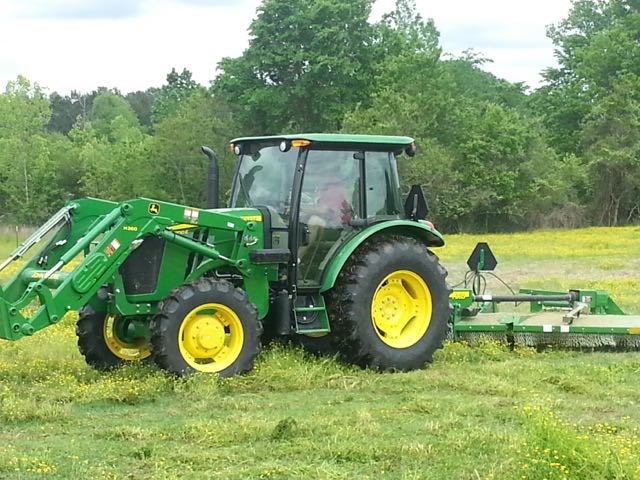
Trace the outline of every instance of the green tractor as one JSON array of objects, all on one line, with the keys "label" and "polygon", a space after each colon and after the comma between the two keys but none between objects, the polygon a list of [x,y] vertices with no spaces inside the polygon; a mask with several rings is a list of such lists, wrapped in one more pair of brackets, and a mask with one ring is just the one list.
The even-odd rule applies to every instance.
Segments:
[{"label": "green tractor", "polygon": [[118,203],[90,198],[71,201],[0,264],[0,271],[12,266],[13,277],[0,287],[0,339],[17,340],[58,322],[68,311],[80,311],[76,329],[80,351],[90,366],[107,371],[126,362],[150,358],[161,368],[180,376],[199,371],[228,376],[250,371],[264,341],[279,336],[292,337],[311,350],[336,352],[341,358],[361,366],[385,370],[411,370],[424,366],[447,337],[451,309],[445,271],[429,248],[443,246],[443,236],[426,219],[427,207],[421,188],[414,186],[406,199],[401,196],[396,160],[401,154],[415,155],[415,142],[409,137],[356,135],[304,134],[234,139],[230,145],[238,157],[228,208],[218,208],[217,158],[209,148],[202,149],[210,157],[208,209],[203,209],[143,198]]}]

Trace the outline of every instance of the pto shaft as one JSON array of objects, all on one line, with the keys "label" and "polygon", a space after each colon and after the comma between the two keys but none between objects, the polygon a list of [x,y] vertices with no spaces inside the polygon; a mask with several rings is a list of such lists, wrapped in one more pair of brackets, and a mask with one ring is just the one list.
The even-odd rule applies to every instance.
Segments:
[{"label": "pto shaft", "polygon": [[570,292],[566,294],[550,295],[531,295],[527,294],[513,295],[474,295],[474,302],[502,303],[538,302],[564,301],[569,302],[574,302],[578,300],[578,292]]}]

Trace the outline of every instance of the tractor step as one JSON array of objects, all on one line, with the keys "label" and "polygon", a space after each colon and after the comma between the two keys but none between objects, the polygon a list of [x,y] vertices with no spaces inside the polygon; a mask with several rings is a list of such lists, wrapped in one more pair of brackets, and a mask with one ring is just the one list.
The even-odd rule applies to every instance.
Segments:
[{"label": "tractor step", "polygon": [[326,333],[330,332],[328,317],[323,296],[318,292],[313,292],[309,293],[298,293],[294,307],[295,329],[296,333],[302,334],[317,333]]}]

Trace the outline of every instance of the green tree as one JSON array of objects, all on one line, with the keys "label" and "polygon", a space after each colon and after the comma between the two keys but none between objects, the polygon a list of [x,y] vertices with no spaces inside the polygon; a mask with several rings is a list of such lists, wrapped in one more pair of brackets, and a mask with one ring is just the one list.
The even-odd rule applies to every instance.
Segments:
[{"label": "green tree", "polygon": [[620,75],[627,73],[640,74],[640,44],[637,39],[640,28],[640,4],[635,0],[577,0],[574,4],[567,18],[558,24],[549,28],[548,33],[556,48],[555,53],[559,66],[547,69],[544,73],[546,84],[533,96],[533,104],[544,117],[554,146],[564,153],[581,153],[580,133],[583,121],[599,98],[608,94]]},{"label": "green tree", "polygon": [[549,131],[552,144],[561,152],[577,155],[582,164],[582,170],[589,173],[585,186],[578,185],[582,203],[587,205],[594,221],[613,225],[638,219],[637,161],[637,114],[640,67],[640,44],[637,39],[640,28],[640,4],[634,0],[580,0],[575,2],[567,18],[549,29],[549,35],[555,45],[559,68],[549,68],[545,73],[546,85],[532,96],[532,105],[540,112]]},{"label": "green tree", "polygon": [[194,92],[201,88],[192,78],[192,73],[185,68],[180,74],[173,68],[166,78],[166,82],[155,95],[152,111],[153,122],[157,123],[176,112],[182,103],[186,101]]},{"label": "green tree", "polygon": [[49,153],[44,129],[50,118],[49,101],[39,85],[20,76],[14,81],[8,82],[5,92],[0,98],[0,168],[3,180],[0,185],[0,196],[5,210],[14,221],[33,222],[47,216],[55,198],[59,194],[52,179],[55,174],[48,167],[47,161]]},{"label": "green tree", "polygon": [[91,113],[96,115],[96,120],[85,124],[80,118],[68,136],[73,143],[72,164],[61,162],[61,168],[75,169],[76,173],[67,172],[66,178],[71,177],[79,194],[114,200],[122,200],[142,196],[150,196],[153,192],[152,180],[153,174],[153,165],[150,152],[151,137],[142,131],[127,101],[113,93],[103,91],[97,96]]},{"label": "green tree", "polygon": [[53,92],[49,97],[51,112],[51,117],[47,125],[47,129],[51,132],[57,132],[65,134],[69,133],[81,112],[81,107],[79,103],[75,101],[69,96],[60,96],[57,92]]},{"label": "green tree", "polygon": [[332,131],[340,128],[344,114],[359,104],[368,104],[371,83],[375,76],[372,44],[374,37],[374,28],[368,21],[373,0],[265,0],[259,8],[257,16],[250,25],[250,44],[241,57],[223,59],[218,66],[220,73],[214,82],[214,91],[223,97],[233,107],[245,133],[271,133],[295,130]]},{"label": "green tree", "polygon": [[0,98],[1,115],[0,120],[0,137],[19,135],[26,136],[41,132],[49,120],[51,114],[48,100],[41,87],[36,83],[32,83],[23,76],[18,76],[16,80],[8,82],[4,94]]},{"label": "green tree", "polygon": [[523,85],[506,82],[480,69],[487,60],[469,52],[458,58],[441,59],[437,32],[432,22],[423,20],[418,14],[412,1],[397,1],[396,10],[383,18],[380,26],[381,38],[387,39],[388,54],[380,66],[380,76],[370,107],[357,109],[346,116],[344,131],[356,133],[362,132],[411,135],[417,139],[420,150],[417,158],[400,162],[405,188],[414,183],[425,185],[431,204],[433,217],[441,228],[449,231],[472,230],[495,230],[533,226],[544,221],[539,212],[560,208],[569,198],[566,183],[557,172],[561,172],[560,161],[545,141],[545,131],[529,113]]},{"label": "green tree", "polygon": [[123,134],[123,129],[139,129],[140,126],[136,115],[133,109],[127,100],[118,94],[106,90],[99,93],[93,100],[90,117],[92,127],[98,135],[103,137],[114,143],[121,139],[118,136]]},{"label": "green tree", "polygon": [[78,156],[81,163],[84,167],[84,174],[81,180],[81,193],[85,195],[119,201],[142,196],[153,197],[156,190],[152,182],[154,164],[150,152],[151,137],[145,135],[137,130],[137,135],[128,137],[116,143],[110,143],[102,139],[94,137],[79,146]]},{"label": "green tree", "polygon": [[588,163],[591,182],[590,201],[591,209],[598,223],[615,226],[620,223],[625,223],[640,220],[640,77],[629,73],[618,78],[609,94],[599,99],[585,119],[582,138],[585,159]]},{"label": "green tree", "polygon": [[152,124],[154,101],[159,89],[151,87],[144,91],[129,92],[125,97],[137,115],[139,123],[146,131],[150,131]]},{"label": "green tree", "polygon": [[204,90],[198,90],[179,106],[177,111],[156,125],[151,149],[152,167],[150,171],[154,186],[154,197],[191,205],[204,207],[206,203],[207,158],[200,152],[200,146],[205,145],[212,147],[220,158],[221,183],[220,188],[221,195],[225,195],[226,189],[230,184],[235,157],[228,149],[228,141],[233,137],[234,127],[224,104]]}]

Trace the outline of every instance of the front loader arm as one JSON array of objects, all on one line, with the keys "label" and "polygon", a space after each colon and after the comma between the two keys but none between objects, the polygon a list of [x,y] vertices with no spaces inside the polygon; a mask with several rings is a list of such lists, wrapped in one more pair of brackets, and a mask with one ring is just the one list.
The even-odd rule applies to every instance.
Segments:
[{"label": "front loader arm", "polygon": [[[211,212],[153,200],[137,199],[119,204],[91,199],[75,201],[69,212],[71,217],[66,241],[59,241],[47,247],[23,267],[4,289],[0,286],[0,338],[15,340],[58,322],[68,311],[78,310],[95,299],[101,287],[117,279],[121,281],[117,271],[134,249],[138,247],[145,237],[155,235],[184,249],[185,256],[192,253],[209,258],[211,268],[225,264],[234,267],[254,284],[253,277],[265,279],[260,282],[261,296],[266,296],[267,275],[248,262],[248,244],[262,246],[262,236],[254,238],[260,242],[244,240],[251,237],[256,223],[220,212]],[[174,227],[186,223],[197,228],[207,228],[211,231],[226,232],[235,240],[228,256],[221,253],[211,244],[200,242],[175,233]],[[155,301],[135,306],[135,313],[142,314],[154,313]],[[172,279],[174,289],[183,281],[183,277]],[[120,303],[126,303],[124,294],[120,294]]]}]

